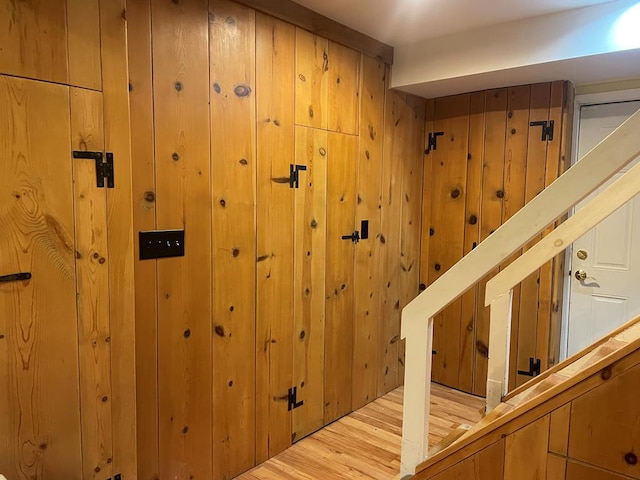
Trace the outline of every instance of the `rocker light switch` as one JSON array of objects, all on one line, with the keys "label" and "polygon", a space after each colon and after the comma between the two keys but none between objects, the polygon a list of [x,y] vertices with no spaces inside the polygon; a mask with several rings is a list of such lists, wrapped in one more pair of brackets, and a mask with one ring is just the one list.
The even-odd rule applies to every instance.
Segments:
[{"label": "rocker light switch", "polygon": [[184,230],[168,230],[164,231],[153,231],[139,232],[139,260],[162,258],[184,256],[185,251],[184,242]]}]

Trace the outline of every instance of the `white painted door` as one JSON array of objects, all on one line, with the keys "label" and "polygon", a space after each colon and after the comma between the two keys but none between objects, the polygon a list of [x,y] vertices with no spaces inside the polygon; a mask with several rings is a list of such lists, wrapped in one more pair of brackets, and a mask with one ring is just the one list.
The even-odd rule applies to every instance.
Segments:
[{"label": "white painted door", "polygon": [[[618,210],[573,244],[568,339],[568,356],[576,353],[640,313],[640,194]],[[616,128],[627,118],[640,108],[640,101],[585,106],[581,107],[578,153],[579,159]],[[640,157],[626,167],[605,185],[613,181],[640,160]],[[578,209],[593,197],[594,193],[575,208]],[[575,276],[585,272],[586,278],[581,280]]]}]

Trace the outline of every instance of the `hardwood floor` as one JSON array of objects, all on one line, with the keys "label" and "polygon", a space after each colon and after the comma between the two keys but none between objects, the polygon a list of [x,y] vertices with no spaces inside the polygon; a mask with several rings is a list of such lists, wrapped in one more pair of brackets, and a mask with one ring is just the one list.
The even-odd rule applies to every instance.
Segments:
[{"label": "hardwood floor", "polygon": [[[298,442],[289,449],[235,479],[240,480],[318,480],[341,479],[373,479],[386,480],[394,478],[399,473],[402,418],[403,388],[396,390],[356,411]],[[434,445],[461,424],[476,424],[481,418],[480,410],[484,407],[484,399],[459,392],[433,383],[432,388],[430,445]]]}]

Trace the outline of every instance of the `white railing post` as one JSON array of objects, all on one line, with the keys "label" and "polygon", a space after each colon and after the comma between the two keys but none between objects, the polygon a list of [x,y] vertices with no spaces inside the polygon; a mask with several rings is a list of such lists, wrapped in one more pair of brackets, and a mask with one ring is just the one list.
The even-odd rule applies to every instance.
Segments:
[{"label": "white railing post", "polygon": [[432,358],[433,318],[429,318],[428,323],[412,322],[413,328],[405,334],[405,364],[410,367],[405,369],[402,448],[401,453],[401,478],[413,475],[416,467],[427,458],[429,429],[430,393]]},{"label": "white railing post", "polygon": [[486,413],[488,413],[501,403],[502,396],[507,393],[508,383],[508,364],[510,347],[512,306],[513,289],[507,293],[503,294],[490,303],[490,327],[489,350],[486,405]]}]

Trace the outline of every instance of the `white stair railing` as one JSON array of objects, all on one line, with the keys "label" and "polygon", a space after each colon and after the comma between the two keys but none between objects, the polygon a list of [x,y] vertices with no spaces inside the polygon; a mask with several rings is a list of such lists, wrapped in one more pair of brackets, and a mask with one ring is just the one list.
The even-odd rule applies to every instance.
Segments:
[{"label": "white stair railing", "polygon": [[502,396],[508,392],[508,360],[509,356],[511,315],[510,301],[515,286],[545,263],[563,251],[571,244],[625,204],[640,192],[640,162],[597,195],[567,220],[488,282],[486,287],[485,306],[491,306],[488,379],[487,384],[487,412],[499,405]]},{"label": "white stair railing", "polygon": [[[412,475],[416,466],[426,460],[428,445],[430,388],[431,375],[433,319],[436,315],[548,226],[609,179],[619,170],[640,154],[640,111],[638,111],[574,165],[457,263],[403,309],[401,335],[406,341],[402,448],[401,459],[401,478]],[[509,294],[495,299],[495,313],[501,310],[503,315],[509,311]],[[498,335],[508,335],[505,330]],[[489,345],[489,357],[493,356]],[[501,380],[498,388],[504,388]]]}]

